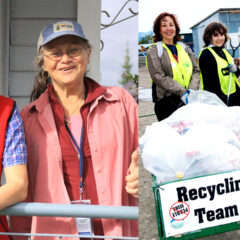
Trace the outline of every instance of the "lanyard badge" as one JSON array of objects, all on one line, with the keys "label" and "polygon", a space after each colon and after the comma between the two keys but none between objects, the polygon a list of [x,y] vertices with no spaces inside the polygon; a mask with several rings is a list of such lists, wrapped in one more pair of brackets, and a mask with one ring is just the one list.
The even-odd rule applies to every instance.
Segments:
[{"label": "lanyard badge", "polygon": [[68,132],[78,152],[78,158],[80,162],[80,200],[82,200],[83,192],[83,154],[82,150],[83,138],[83,125],[82,128],[80,142],[80,146],[78,146],[77,142],[68,126],[67,122],[65,122],[65,125]]},{"label": "lanyard badge", "polygon": [[[93,226],[91,218],[83,218],[78,217],[76,218],[75,218],[77,230],[79,235],[83,235],[92,236],[94,235],[93,230]],[[91,201],[89,200],[80,200],[76,201],[71,201],[72,204],[82,204],[87,205],[91,204]]]},{"label": "lanyard badge", "polygon": [[[83,136],[83,126],[82,129],[80,143],[80,148],[77,143],[77,142],[67,124],[66,122],[65,125],[70,136],[78,152],[78,158],[80,162],[80,200],[76,201],[71,201],[72,204],[82,204],[87,205],[91,204],[91,200],[83,200],[84,187],[83,182],[83,154],[82,150]],[[92,236],[93,234],[93,226],[91,218],[82,218],[79,217],[75,218],[77,230],[79,235],[85,235]]]}]

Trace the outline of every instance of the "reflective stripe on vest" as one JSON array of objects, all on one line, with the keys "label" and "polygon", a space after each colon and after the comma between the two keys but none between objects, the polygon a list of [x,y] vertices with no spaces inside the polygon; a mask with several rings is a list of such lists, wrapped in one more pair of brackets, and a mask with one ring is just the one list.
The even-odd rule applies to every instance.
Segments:
[{"label": "reflective stripe on vest", "polygon": [[[145,64],[147,69],[148,69],[148,65],[147,56],[145,58]],[[150,48],[154,45],[156,45],[156,43],[152,43],[154,44],[148,47]],[[150,77],[150,82],[153,83],[152,77],[151,79]],[[158,57],[161,58],[161,56]]]},{"label": "reflective stripe on vest", "polygon": [[178,63],[176,60],[173,56],[172,53],[166,45],[162,42],[162,46],[167,50],[170,60],[172,68],[173,74],[173,79],[175,80],[185,88],[188,88],[190,82],[192,77],[193,66],[190,58],[188,54],[181,45],[177,43],[175,46],[176,46],[178,54]]},{"label": "reflective stripe on vest", "polygon": [[[217,64],[217,68],[219,79],[220,85],[222,92],[226,95],[228,95],[229,84],[230,80],[230,74],[224,76],[222,72],[222,69],[227,67],[228,65],[233,63],[233,59],[229,52],[225,49],[224,48],[222,49],[227,59],[227,61],[219,56],[211,47],[206,47],[200,52],[199,57],[204,49],[208,49],[211,52],[215,59]],[[235,74],[233,73],[232,73],[230,89],[229,94],[236,92],[236,82],[240,88],[240,83],[239,83],[237,78]],[[204,88],[204,87],[202,75],[200,72],[201,86],[202,91]]]}]

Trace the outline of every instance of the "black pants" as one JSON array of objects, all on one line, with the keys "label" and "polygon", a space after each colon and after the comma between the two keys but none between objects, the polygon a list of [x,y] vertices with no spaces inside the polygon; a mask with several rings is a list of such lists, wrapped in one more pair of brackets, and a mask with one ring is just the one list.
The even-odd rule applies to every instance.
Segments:
[{"label": "black pants", "polygon": [[180,97],[176,95],[172,95],[168,97],[165,97],[162,99],[156,102],[155,103],[154,110],[157,117],[158,121],[160,121],[168,117],[175,111],[180,107],[184,105],[184,103],[182,102]]}]

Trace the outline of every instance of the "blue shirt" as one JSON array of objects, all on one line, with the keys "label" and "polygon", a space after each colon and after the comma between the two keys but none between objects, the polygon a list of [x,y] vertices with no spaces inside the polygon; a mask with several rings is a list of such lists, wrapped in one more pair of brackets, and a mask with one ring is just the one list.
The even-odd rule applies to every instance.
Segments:
[{"label": "blue shirt", "polygon": [[13,113],[7,127],[5,141],[5,146],[3,156],[3,167],[9,167],[15,165],[22,164],[26,164],[27,162],[27,152],[25,140],[25,136],[22,121],[19,113],[16,106],[15,107]]}]

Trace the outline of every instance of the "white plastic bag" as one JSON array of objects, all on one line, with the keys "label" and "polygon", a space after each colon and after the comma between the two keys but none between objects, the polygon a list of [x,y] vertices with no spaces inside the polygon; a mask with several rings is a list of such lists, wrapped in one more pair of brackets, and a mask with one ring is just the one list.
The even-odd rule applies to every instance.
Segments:
[{"label": "white plastic bag", "polygon": [[204,91],[194,91],[189,95],[193,97],[189,99],[189,104],[180,108],[168,118],[160,122],[158,122],[146,127],[146,133],[140,138],[139,143],[145,168],[153,174],[159,179],[166,182],[176,180],[182,178],[187,178],[199,176],[238,169],[240,165],[240,107],[228,107],[214,94]]}]

